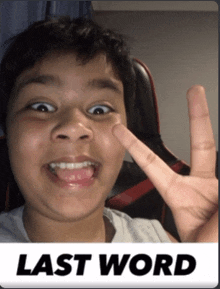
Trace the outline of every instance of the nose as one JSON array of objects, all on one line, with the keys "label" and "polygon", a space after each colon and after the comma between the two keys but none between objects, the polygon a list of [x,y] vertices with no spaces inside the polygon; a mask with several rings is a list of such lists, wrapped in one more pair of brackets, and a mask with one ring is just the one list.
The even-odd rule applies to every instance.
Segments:
[{"label": "nose", "polygon": [[78,110],[71,110],[70,112],[66,112],[59,116],[58,121],[53,129],[51,134],[52,136],[52,140],[56,142],[69,141],[69,142],[86,141],[91,141],[93,138],[93,133],[89,120],[83,113]]}]

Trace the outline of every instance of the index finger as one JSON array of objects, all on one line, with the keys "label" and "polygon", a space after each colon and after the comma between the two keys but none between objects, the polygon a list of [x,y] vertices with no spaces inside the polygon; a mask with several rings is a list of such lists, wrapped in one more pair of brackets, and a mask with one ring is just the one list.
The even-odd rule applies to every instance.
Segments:
[{"label": "index finger", "polygon": [[159,192],[165,197],[164,195],[167,191],[173,181],[178,175],[161,159],[148,147],[142,142],[130,131],[122,124],[118,124],[113,127],[113,135],[116,136],[120,143],[124,146],[134,159],[140,167],[147,175]]},{"label": "index finger", "polygon": [[216,155],[216,149],[214,137],[212,128],[206,96],[204,87],[197,85],[190,88],[187,93],[188,104],[190,124],[191,155],[191,171],[190,175],[204,177],[215,177]]}]

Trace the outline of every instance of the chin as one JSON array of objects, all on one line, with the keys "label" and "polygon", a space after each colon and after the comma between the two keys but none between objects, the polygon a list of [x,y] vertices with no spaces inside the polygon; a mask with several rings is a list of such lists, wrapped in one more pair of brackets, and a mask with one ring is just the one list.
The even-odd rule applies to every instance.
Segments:
[{"label": "chin", "polygon": [[66,199],[68,200],[64,200],[53,203],[54,204],[51,203],[46,207],[45,212],[46,216],[57,221],[63,222],[72,222],[81,220],[86,218],[93,214],[97,211],[97,213],[99,212],[103,212],[104,205],[105,201],[103,199],[98,201],[97,198],[95,201],[94,199],[80,200],[75,199],[75,200],[71,199],[73,200]]}]

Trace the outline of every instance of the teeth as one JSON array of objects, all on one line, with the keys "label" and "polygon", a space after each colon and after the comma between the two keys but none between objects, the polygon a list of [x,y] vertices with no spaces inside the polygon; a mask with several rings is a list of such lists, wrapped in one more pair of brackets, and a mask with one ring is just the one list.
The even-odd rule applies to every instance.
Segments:
[{"label": "teeth", "polygon": [[62,169],[77,169],[90,166],[93,165],[94,165],[96,164],[89,161],[83,161],[85,162],[77,163],[63,163],[65,162],[57,163],[53,163],[49,164],[50,168],[53,170],[57,167],[61,168]]},{"label": "teeth", "polygon": [[56,164],[55,163],[51,163],[50,166],[53,170],[56,166]]},{"label": "teeth", "polygon": [[66,164],[64,163],[60,163],[60,167],[61,169],[65,169],[66,168]]}]

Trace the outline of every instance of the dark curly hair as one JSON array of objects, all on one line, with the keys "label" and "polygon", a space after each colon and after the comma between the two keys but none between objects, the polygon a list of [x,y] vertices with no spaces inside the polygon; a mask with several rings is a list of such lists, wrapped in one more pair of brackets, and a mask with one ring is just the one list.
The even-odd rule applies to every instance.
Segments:
[{"label": "dark curly hair", "polygon": [[[104,53],[112,65],[113,69],[122,82],[124,89],[124,98],[127,115],[128,128],[130,125],[129,116],[133,101],[135,89],[135,75],[133,69],[132,62],[129,55],[129,50],[126,44],[123,36],[111,30],[104,29],[90,19],[83,18],[71,19],[68,17],[59,17],[36,22],[28,27],[25,31],[10,39],[7,43],[8,47],[1,62],[0,69],[0,125],[7,136],[6,120],[8,103],[14,87],[17,77],[24,71],[31,68],[44,57],[53,52],[59,51],[64,52],[74,52],[78,60],[82,65],[87,63],[100,53]],[[14,179],[10,166],[7,149],[7,144],[5,139],[0,139],[0,160],[1,164],[0,173],[0,211],[4,209],[6,202],[8,210],[23,204],[24,200]],[[10,198],[6,199],[6,189],[10,190]]]},{"label": "dark curly hair", "polygon": [[133,68],[131,60],[129,56],[129,50],[124,40],[123,36],[109,29],[104,29],[92,20],[84,18],[71,19],[67,17],[54,18],[47,20],[36,22],[24,31],[11,39],[10,44],[1,62],[0,69],[0,114],[1,116],[0,123],[5,134],[7,129],[5,123],[7,112],[7,105],[17,78],[21,73],[27,69],[31,68],[41,59],[52,52],[57,51],[73,51],[76,55],[78,61],[85,64],[95,57],[98,53],[102,53],[106,54],[107,58],[111,63],[115,71],[121,80],[124,86],[125,106],[128,113],[129,111],[134,93],[135,85]]}]

